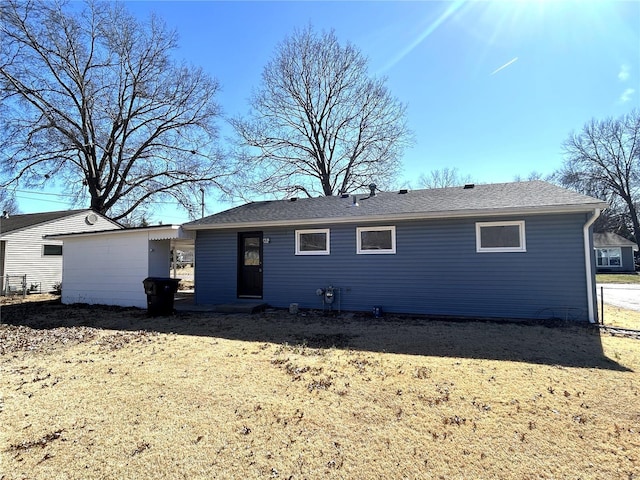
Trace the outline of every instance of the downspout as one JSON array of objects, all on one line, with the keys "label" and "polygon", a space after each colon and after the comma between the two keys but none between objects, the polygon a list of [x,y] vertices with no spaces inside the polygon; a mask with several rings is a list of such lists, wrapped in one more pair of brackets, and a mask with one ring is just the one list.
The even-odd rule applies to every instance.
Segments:
[{"label": "downspout", "polygon": [[587,285],[588,309],[588,317],[590,323],[596,323],[596,317],[594,301],[594,288],[593,281],[591,248],[589,232],[589,229],[600,215],[601,211],[600,209],[594,209],[592,216],[587,221],[583,227],[584,250],[585,260],[585,266]]}]

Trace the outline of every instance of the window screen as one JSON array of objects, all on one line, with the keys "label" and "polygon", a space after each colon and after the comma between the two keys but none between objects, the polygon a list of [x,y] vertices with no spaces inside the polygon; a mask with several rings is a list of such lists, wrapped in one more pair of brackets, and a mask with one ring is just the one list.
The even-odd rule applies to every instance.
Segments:
[{"label": "window screen", "polygon": [[395,227],[392,226],[388,227],[363,227],[357,228],[357,254],[374,254],[395,253]]},{"label": "window screen", "polygon": [[296,255],[327,255],[330,253],[329,236],[329,229],[318,229],[314,230],[300,230],[296,231]]},{"label": "window screen", "polygon": [[476,223],[476,246],[478,252],[526,252],[524,226],[524,221],[511,221],[509,222],[492,222]]}]

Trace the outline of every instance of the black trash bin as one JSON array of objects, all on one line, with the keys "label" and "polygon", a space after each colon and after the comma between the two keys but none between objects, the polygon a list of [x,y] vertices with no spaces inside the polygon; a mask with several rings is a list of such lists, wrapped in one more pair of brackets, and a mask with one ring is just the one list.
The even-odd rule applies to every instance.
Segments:
[{"label": "black trash bin", "polygon": [[142,281],[147,297],[148,314],[152,316],[173,315],[174,295],[178,289],[179,279],[164,277],[149,277]]}]

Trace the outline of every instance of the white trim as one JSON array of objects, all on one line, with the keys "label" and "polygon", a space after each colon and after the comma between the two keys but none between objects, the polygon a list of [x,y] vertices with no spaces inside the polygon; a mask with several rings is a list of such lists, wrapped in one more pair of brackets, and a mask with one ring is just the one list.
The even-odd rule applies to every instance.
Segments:
[{"label": "white trim", "polygon": [[128,228],[122,228],[105,230],[60,234],[49,234],[44,237],[48,239],[56,239],[63,240],[69,238],[73,238],[95,236],[110,235],[114,234],[121,235],[140,233],[144,232],[148,237],[149,240],[182,239],[193,239],[194,235],[190,232],[184,232],[180,225],[158,225],[160,226]]},{"label": "white trim", "polygon": [[[356,227],[356,242],[357,246],[356,253],[359,254],[367,254],[371,255],[382,254],[396,254],[396,235],[395,226],[373,226],[369,227]],[[361,233],[367,231],[391,231],[391,249],[367,250],[362,250],[361,239]]]},{"label": "white trim", "polygon": [[[476,222],[475,226],[476,228],[476,253],[497,253],[520,252],[526,252],[526,245],[525,220],[519,220],[517,221],[480,222]],[[519,226],[519,241],[520,245],[517,247],[482,247],[481,240],[481,227],[495,227],[498,226]]]},{"label": "white trim", "polygon": [[600,215],[600,209],[596,208],[593,212],[592,215],[583,226],[583,234],[586,278],[587,288],[588,310],[589,323],[596,323],[596,314],[594,306],[594,289],[592,267],[592,257],[590,241],[591,237],[589,234],[589,229]]},{"label": "white trim", "polygon": [[[330,228],[324,229],[317,229],[295,230],[295,255],[330,255]],[[316,234],[319,233],[324,233],[326,236],[326,250],[308,251],[304,251],[300,250],[300,235],[309,234]]]},{"label": "white trim", "polygon": [[284,220],[256,221],[200,224],[186,224],[181,226],[186,230],[204,230],[250,228],[261,228],[285,226],[338,224],[353,223],[392,222],[406,220],[417,220],[488,217],[493,216],[516,216],[543,214],[590,213],[595,208],[605,208],[607,204],[600,202],[591,204],[569,205],[523,208],[503,208],[472,210],[425,212],[413,212],[397,214],[357,216],[350,216],[311,218],[295,218]]}]

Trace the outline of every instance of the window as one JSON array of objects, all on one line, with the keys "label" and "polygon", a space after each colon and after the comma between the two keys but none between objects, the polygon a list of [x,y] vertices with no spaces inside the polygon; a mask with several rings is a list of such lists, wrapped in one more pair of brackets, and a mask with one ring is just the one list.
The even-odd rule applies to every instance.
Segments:
[{"label": "window", "polygon": [[601,248],[597,249],[597,267],[622,267],[621,256],[621,249],[618,247],[614,248]]},{"label": "window", "polygon": [[396,254],[396,249],[395,226],[384,226],[382,227],[358,227],[356,231],[357,235],[357,254]]},{"label": "window", "polygon": [[330,234],[329,229],[315,229],[313,230],[296,230],[295,235],[295,255],[330,255]]},{"label": "window", "polygon": [[61,256],[62,254],[62,245],[44,245],[43,251],[43,255],[46,256]]},{"label": "window", "polygon": [[525,221],[506,221],[504,222],[480,222],[476,223],[476,246],[477,252],[526,252],[525,231]]},{"label": "window", "polygon": [[244,246],[243,250],[244,254],[243,265],[246,266],[259,266],[261,262],[260,257],[260,239],[256,237],[244,237]]}]

